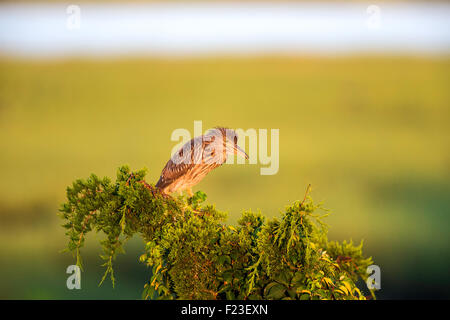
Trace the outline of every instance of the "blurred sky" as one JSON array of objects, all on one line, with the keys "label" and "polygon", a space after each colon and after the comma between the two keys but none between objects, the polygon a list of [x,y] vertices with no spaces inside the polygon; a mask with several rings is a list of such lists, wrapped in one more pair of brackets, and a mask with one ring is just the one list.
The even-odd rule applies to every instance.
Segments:
[{"label": "blurred sky", "polygon": [[67,55],[128,55],[133,54],[174,55],[218,53],[308,53],[339,54],[353,52],[447,53],[450,49],[450,3],[381,3],[377,6],[359,3],[193,3],[172,3],[121,4],[115,3],[80,3],[79,28],[66,27],[77,13],[71,10],[67,4],[0,4],[0,52],[4,53],[43,57]]}]

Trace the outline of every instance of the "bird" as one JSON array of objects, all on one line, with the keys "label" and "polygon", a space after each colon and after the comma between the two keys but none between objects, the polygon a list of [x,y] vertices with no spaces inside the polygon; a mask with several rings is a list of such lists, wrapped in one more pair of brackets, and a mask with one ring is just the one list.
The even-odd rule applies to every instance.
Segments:
[{"label": "bird", "polygon": [[238,137],[236,131],[231,129],[222,127],[215,127],[202,136],[198,136],[185,143],[178,151],[174,153],[163,169],[159,179],[155,186],[165,195],[175,192],[181,192],[186,191],[191,198],[193,196],[192,187],[199,183],[209,172],[225,163],[229,155],[237,155],[246,159],[250,158],[237,144]]}]

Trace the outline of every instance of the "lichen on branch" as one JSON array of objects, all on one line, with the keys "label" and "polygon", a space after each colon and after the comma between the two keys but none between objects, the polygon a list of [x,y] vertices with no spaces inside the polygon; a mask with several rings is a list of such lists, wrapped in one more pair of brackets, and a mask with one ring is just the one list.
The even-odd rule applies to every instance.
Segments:
[{"label": "lichen on branch", "polygon": [[309,196],[288,206],[279,219],[266,219],[260,212],[244,211],[236,226],[226,225],[226,214],[205,203],[206,195],[199,191],[189,198],[162,195],[153,185],[144,181],[146,170],[131,172],[128,166],[123,166],[118,169],[116,181],[112,182],[109,178],[100,179],[94,173],[86,180],[77,180],[67,190],[67,201],[61,206],[60,213],[65,222],[66,233],[69,238],[67,250],[75,254],[78,266],[82,267],[80,250],[84,244],[86,234],[92,230],[103,232],[106,237],[101,242],[103,250],[101,257],[104,261],[105,273],[100,283],[109,275],[114,286],[115,282],[113,264],[117,254],[123,252],[123,243],[135,234],[139,234],[145,242],[144,252],[140,257],[140,261],[152,269],[151,277],[144,287],[142,298],[147,299],[349,299],[366,299],[356,284],[359,279],[367,280],[366,267],[372,264],[372,259],[363,257],[362,245],[355,246],[351,241],[341,243],[328,241],[327,228],[322,219],[328,214],[320,205],[316,205]]}]

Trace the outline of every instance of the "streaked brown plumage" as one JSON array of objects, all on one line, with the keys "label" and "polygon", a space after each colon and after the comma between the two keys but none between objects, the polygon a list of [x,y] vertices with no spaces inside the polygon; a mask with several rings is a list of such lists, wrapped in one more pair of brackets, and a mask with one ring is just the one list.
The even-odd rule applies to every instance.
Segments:
[{"label": "streaked brown plumage", "polygon": [[186,190],[192,195],[191,188],[198,183],[212,170],[222,165],[230,154],[236,154],[248,159],[247,155],[242,149],[237,146],[237,135],[234,130],[220,127],[212,129],[202,136],[196,137],[192,139],[176,152],[168,162],[162,171],[160,178],[156,185],[163,193],[169,193]]}]

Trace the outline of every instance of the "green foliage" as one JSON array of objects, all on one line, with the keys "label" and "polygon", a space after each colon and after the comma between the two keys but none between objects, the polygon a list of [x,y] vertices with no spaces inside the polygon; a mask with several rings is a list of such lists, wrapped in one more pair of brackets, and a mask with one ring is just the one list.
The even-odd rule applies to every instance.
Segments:
[{"label": "green foliage", "polygon": [[327,214],[318,214],[322,209],[320,205],[315,205],[309,197],[286,208],[280,219],[267,220],[259,213],[245,211],[235,227],[225,225],[226,215],[211,205],[204,204],[207,195],[199,191],[191,198],[162,196],[155,187],[144,182],[145,170],[131,172],[127,165],[118,169],[116,182],[92,175],[86,180],[77,180],[67,190],[67,202],[63,204],[60,210],[69,239],[68,250],[76,254],[77,264],[81,267],[80,249],[83,245],[86,234],[92,230],[101,231],[107,236],[102,242],[105,273],[102,283],[109,274],[114,286],[113,261],[127,239],[137,233],[145,240],[145,251],[139,260],[152,268],[152,277],[144,287],[142,298],[150,299],[366,299],[356,285],[357,279],[366,279],[365,269],[372,263],[372,258],[363,258],[362,245],[354,246],[352,242],[329,242],[327,238],[327,226],[321,221]]}]

